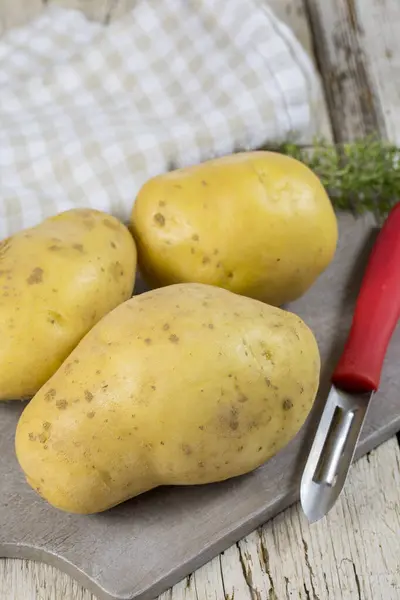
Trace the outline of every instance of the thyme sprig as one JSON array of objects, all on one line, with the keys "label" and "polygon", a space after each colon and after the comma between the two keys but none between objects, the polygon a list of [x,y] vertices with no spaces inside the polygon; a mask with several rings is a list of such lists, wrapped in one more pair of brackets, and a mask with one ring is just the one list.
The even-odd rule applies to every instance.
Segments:
[{"label": "thyme sprig", "polygon": [[278,146],[275,150],[291,156],[305,163],[320,179],[327,191],[335,208],[346,210],[359,214],[370,210],[378,217],[384,217],[392,206],[400,200],[400,148],[381,139],[369,137],[348,143],[332,145],[322,140],[315,140],[311,146],[303,146],[289,142]]}]

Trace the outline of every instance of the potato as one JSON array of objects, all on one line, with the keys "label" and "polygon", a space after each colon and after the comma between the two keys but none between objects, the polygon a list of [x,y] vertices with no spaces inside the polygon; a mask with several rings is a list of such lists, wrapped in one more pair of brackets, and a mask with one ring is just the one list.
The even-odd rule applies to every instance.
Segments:
[{"label": "potato", "polygon": [[278,306],[301,297],[332,260],[337,242],[337,221],[329,199],[321,183],[308,167],[294,159],[278,153],[259,151],[242,153],[209,161],[199,165],[170,172],[153,178],[146,182],[139,192],[132,211],[131,224],[137,244],[140,269],[148,283],[154,287],[183,282],[197,282],[214,285]]},{"label": "potato", "polygon": [[73,209],[47,219],[37,226],[20,232],[0,243],[0,400],[31,398],[56,370],[88,330],[108,312],[131,296],[136,271],[136,248],[129,230],[115,218],[100,211],[84,209]]},{"label": "potato", "polygon": [[111,312],[86,335],[64,364],[43,387],[24,410],[17,427],[16,440],[17,457],[29,483],[51,504],[66,511],[81,513],[99,512],[157,486],[168,484],[201,484],[223,480],[253,470],[285,446],[301,427],[313,403],[319,380],[320,358],[314,335],[298,316],[216,287],[199,284],[181,284],[155,290],[132,298]]}]

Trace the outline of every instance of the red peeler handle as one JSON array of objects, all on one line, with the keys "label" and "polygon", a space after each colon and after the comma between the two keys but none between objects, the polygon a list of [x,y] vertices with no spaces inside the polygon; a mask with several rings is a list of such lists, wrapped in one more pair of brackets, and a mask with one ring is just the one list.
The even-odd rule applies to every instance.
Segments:
[{"label": "red peeler handle", "polygon": [[390,212],[379,234],[374,246],[365,272],[357,301],[350,332],[344,350],[332,377],[333,383],[339,388],[349,392],[366,392],[375,391],[379,385],[382,367],[388,344],[400,316],[400,201]]}]

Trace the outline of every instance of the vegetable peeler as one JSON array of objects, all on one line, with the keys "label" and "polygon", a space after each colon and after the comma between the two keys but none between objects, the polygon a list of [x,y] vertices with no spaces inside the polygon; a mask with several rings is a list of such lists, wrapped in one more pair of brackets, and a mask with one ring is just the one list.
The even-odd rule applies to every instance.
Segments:
[{"label": "vegetable peeler", "polygon": [[308,457],[301,480],[300,497],[302,508],[309,521],[314,522],[324,517],[334,505],[344,486],[371,399],[379,386],[383,362],[390,339],[400,317],[400,201],[390,212],[378,236],[371,253],[358,296],[348,337],[343,352],[331,378],[332,384]]}]

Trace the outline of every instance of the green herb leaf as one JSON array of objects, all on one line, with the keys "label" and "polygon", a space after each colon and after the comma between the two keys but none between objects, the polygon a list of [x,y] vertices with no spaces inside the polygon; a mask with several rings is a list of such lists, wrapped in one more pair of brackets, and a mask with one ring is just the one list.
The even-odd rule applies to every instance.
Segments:
[{"label": "green herb leaf", "polygon": [[369,137],[354,142],[338,145],[333,145],[321,140],[315,140],[311,146],[303,146],[289,142],[276,147],[265,148],[286,154],[303,162],[317,175],[326,189],[336,209],[347,210],[358,214],[371,210],[379,219],[385,216],[392,206],[400,200],[400,149],[395,146],[375,137]]}]

